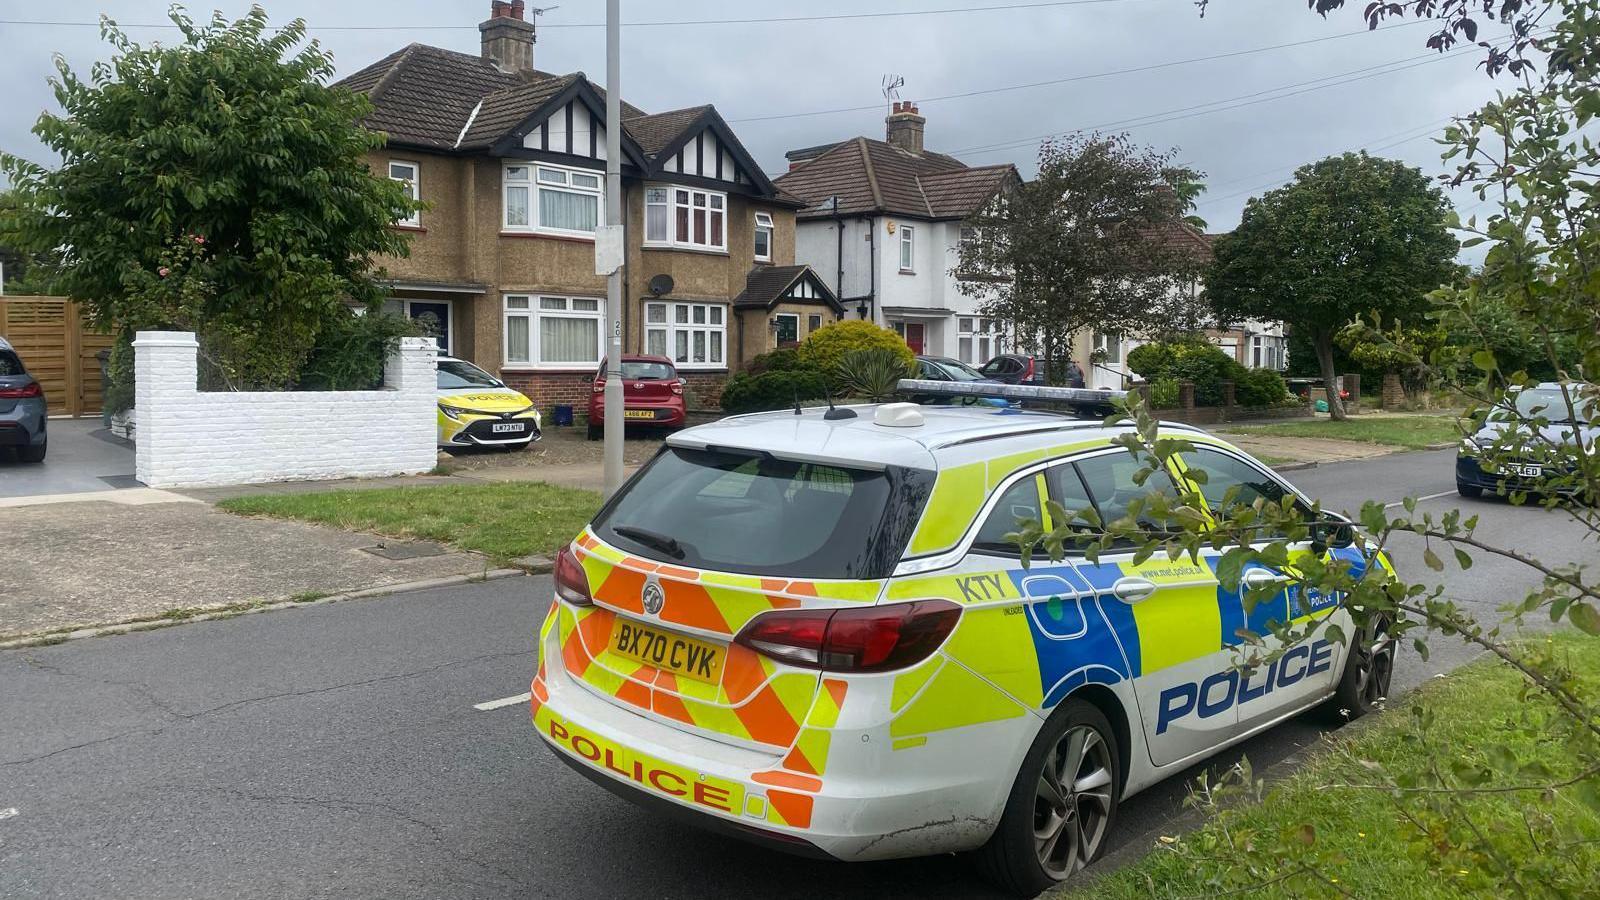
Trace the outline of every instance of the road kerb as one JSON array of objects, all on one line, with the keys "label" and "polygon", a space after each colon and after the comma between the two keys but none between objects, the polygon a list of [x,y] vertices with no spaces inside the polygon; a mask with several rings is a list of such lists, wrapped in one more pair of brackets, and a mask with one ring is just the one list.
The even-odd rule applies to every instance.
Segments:
[{"label": "road kerb", "polygon": [[448,576],[332,594],[312,600],[280,600],[239,608],[224,608],[175,619],[149,619],[78,629],[70,632],[41,634],[0,641],[0,651],[52,645],[82,639],[155,630],[190,623],[221,620],[249,614],[317,606],[353,600],[365,599],[523,576],[531,573],[521,568],[502,568],[475,574]]}]

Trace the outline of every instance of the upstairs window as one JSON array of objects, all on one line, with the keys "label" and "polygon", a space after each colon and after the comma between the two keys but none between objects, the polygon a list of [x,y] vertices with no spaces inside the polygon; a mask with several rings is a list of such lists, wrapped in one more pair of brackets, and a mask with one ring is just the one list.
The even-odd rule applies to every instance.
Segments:
[{"label": "upstairs window", "polygon": [[504,168],[503,227],[509,231],[525,231],[572,235],[591,236],[603,221],[603,182],[598,174],[582,170],[542,165],[509,165]]},{"label": "upstairs window", "polygon": [[727,195],[718,192],[676,187],[652,187],[646,189],[646,244],[716,251],[727,251]]},{"label": "upstairs window", "polygon": [[[414,201],[420,200],[419,165],[412,162],[392,160],[388,163],[388,178],[401,184],[407,196]],[[396,220],[396,224],[415,227],[420,227],[420,212],[414,210],[409,216]]]},{"label": "upstairs window", "polygon": [[915,233],[916,229],[911,226],[900,226],[900,248],[899,267],[901,272],[909,273],[914,272]]},{"label": "upstairs window", "polygon": [[759,261],[771,261],[774,229],[773,217],[768,213],[758,211],[755,215],[754,250],[754,258]]}]

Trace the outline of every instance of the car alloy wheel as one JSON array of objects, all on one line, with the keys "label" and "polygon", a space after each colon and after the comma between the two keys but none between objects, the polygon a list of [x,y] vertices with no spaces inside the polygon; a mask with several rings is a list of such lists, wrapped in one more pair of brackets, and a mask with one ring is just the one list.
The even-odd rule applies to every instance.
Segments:
[{"label": "car alloy wheel", "polygon": [[1094,859],[1104,839],[1112,812],[1112,793],[1115,789],[1114,764],[1109,747],[1093,726],[1079,725],[1068,729],[1046,754],[1038,779],[1034,815],[1034,838],[1039,864],[1053,879],[1061,880],[1081,869]]},{"label": "car alloy wheel", "polygon": [[1364,642],[1355,648],[1355,695],[1359,700],[1364,712],[1372,710],[1387,698],[1392,678],[1395,649],[1395,641],[1386,634],[1380,633],[1370,645]]}]

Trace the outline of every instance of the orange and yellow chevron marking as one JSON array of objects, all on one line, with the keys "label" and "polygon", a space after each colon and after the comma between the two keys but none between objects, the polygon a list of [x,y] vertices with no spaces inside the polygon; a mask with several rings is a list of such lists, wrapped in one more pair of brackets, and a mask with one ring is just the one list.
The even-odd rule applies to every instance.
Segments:
[{"label": "orange and yellow chevron marking", "polygon": [[733,632],[723,613],[706,588],[698,584],[664,579],[660,582],[665,595],[665,603],[661,612],[661,620],[714,633],[731,636]]},{"label": "orange and yellow chevron marking", "polygon": [[772,786],[790,788],[815,793],[820,791],[822,787],[822,780],[779,770],[755,772],[751,777],[751,781]]},{"label": "orange and yellow chevron marking", "polygon": [[647,579],[645,573],[620,566],[612,566],[597,583],[591,571],[591,586],[595,600],[613,608],[635,613],[643,613],[642,592]]},{"label": "orange and yellow chevron marking", "polygon": [[769,808],[768,821],[796,828],[809,828],[811,822],[813,805],[813,796],[774,789],[767,794]]}]

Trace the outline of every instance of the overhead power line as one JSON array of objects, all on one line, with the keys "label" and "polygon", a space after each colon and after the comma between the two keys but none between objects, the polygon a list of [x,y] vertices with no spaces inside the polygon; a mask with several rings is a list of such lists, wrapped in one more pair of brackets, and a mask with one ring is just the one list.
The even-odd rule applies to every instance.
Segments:
[{"label": "overhead power line", "polygon": [[953,155],[979,154],[1020,148],[1069,133],[1119,127],[1141,127],[1192,118],[1288,98],[1315,91],[1365,80],[1433,63],[1473,51],[1475,46],[1419,59],[1411,57],[1288,85],[1150,114],[1057,131],[1025,138],[952,150]]},{"label": "overhead power line", "polygon": [[[1049,0],[1045,2],[1014,3],[997,5],[795,16],[623,22],[622,27],[670,27],[769,24],[855,20],[884,18],[1012,11],[1135,2],[1151,2],[1151,0]],[[307,26],[311,31],[387,31],[478,30],[477,24],[463,25],[448,24],[376,25],[358,25]],[[99,22],[48,20],[0,20],[0,25],[16,25],[62,27],[99,27]],[[604,28],[605,22],[542,23],[539,28]],[[121,28],[176,28],[169,23],[117,23]]]}]

